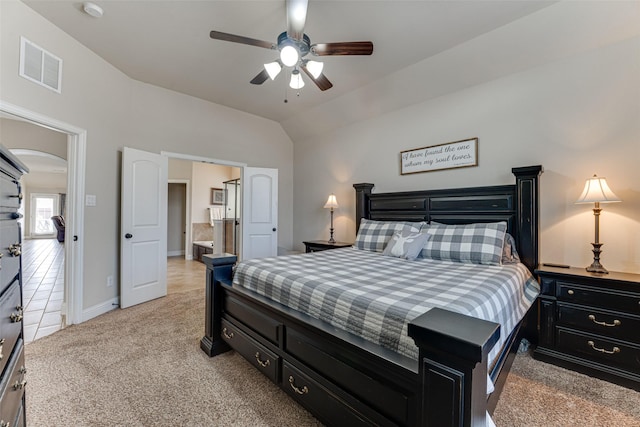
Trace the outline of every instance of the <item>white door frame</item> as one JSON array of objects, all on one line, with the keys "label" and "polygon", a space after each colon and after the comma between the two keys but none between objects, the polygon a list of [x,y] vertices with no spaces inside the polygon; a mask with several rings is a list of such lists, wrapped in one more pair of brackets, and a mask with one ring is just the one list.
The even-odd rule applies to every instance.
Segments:
[{"label": "white door frame", "polygon": [[[67,325],[83,322],[83,277],[84,211],[85,173],[87,130],[4,101],[0,99],[0,111],[16,116],[34,124],[67,134],[67,165],[67,194],[66,198],[68,219],[65,218],[66,237],[65,252],[65,297],[66,321]],[[78,240],[74,241],[76,235]]]},{"label": "white door frame", "polygon": [[185,209],[185,232],[184,241],[185,251],[184,256],[185,260],[189,260],[189,242],[191,242],[191,231],[190,227],[191,209],[191,192],[190,188],[191,184],[189,179],[168,179],[168,184],[185,184],[185,190],[186,194],[185,201],[186,204]]},{"label": "white door frame", "polygon": [[[173,158],[177,159],[214,164],[224,166],[237,167],[241,169],[240,176],[244,175],[244,169],[248,165],[245,163],[231,161],[192,155],[163,151],[161,151],[160,154],[169,158]],[[191,221],[190,204],[190,191],[188,186],[187,192],[188,203],[187,232],[188,239],[185,246],[185,259],[189,260],[193,258],[192,253],[190,257],[188,255],[192,246],[192,236],[190,228]]]}]

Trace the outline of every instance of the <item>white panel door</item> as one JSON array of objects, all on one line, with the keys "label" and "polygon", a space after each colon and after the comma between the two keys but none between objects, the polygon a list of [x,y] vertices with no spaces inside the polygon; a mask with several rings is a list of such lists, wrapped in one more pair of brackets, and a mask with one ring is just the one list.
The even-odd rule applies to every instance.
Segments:
[{"label": "white panel door", "polygon": [[121,209],[121,255],[120,306],[124,308],[164,296],[167,292],[167,203],[168,183],[167,178],[168,164],[167,157],[125,147],[123,151]]},{"label": "white panel door", "polygon": [[241,256],[243,260],[255,258],[263,258],[277,255],[277,215],[278,193],[278,169],[244,167],[243,171],[242,184],[244,188],[242,193],[243,199],[241,220],[242,226],[242,241]]}]

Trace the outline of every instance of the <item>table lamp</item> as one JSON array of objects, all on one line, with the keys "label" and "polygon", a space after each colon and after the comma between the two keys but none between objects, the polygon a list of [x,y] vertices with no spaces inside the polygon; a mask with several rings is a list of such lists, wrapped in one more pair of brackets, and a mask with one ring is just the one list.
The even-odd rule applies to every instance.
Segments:
[{"label": "table lamp", "polygon": [[331,194],[328,198],[328,199],[324,207],[330,209],[330,238],[328,242],[330,243],[334,243],[336,242],[333,236],[334,232],[333,221],[333,217],[334,209],[338,209],[338,204],[336,198],[334,194]]},{"label": "table lamp", "polygon": [[600,264],[600,256],[602,243],[599,242],[599,218],[601,210],[600,203],[620,202],[621,201],[612,191],[607,184],[605,177],[598,177],[594,174],[593,178],[587,179],[583,192],[575,204],[590,203],[595,203],[593,210],[595,219],[595,242],[592,243],[593,247],[594,260],[592,264],[586,268],[587,271],[595,273],[606,274],[609,272]]}]

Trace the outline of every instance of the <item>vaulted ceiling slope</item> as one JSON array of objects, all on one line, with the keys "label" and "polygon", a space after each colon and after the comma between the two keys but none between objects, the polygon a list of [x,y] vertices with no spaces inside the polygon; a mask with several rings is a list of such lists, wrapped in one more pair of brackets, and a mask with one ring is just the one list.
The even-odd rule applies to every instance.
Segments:
[{"label": "vaulted ceiling slope", "polygon": [[310,0],[304,32],[311,37],[311,43],[368,40],[373,41],[374,49],[372,56],[323,57],[324,73],[334,85],[330,90],[321,91],[309,81],[300,91],[291,90],[283,73],[275,80],[259,85],[248,84],[266,63],[277,58],[276,52],[258,47],[210,39],[209,32],[214,30],[272,42],[287,28],[285,0],[236,1],[146,0],[130,1],[92,0],[104,9],[104,14],[99,20],[84,13],[79,0],[23,0],[26,4],[133,79],[193,96],[279,122],[293,141],[355,121],[362,120],[523,70],[638,33],[637,16],[621,4],[634,2],[594,2],[519,0],[370,1]]},{"label": "vaulted ceiling slope", "polygon": [[82,2],[75,0],[25,0],[26,4],[133,79],[190,95],[280,122],[298,113],[327,102],[347,93],[536,11],[552,3],[539,1],[342,1],[310,0],[305,28],[313,43],[370,40],[375,44],[373,56],[323,57],[325,75],[335,84],[332,89],[322,92],[312,84],[307,84],[298,95],[290,89],[284,75],[259,86],[248,84],[266,63],[273,61],[277,56],[275,51],[211,39],[208,32],[215,30],[272,42],[287,28],[285,0],[241,1],[159,1],[153,0],[131,1],[93,0],[104,9],[104,15],[97,20],[82,11]]}]

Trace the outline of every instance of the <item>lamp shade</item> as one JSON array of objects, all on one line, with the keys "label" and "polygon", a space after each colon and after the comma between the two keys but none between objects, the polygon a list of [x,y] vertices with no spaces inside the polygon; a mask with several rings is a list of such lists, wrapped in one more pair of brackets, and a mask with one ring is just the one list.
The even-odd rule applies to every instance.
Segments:
[{"label": "lamp shade", "polygon": [[313,77],[317,79],[322,73],[323,67],[324,64],[321,62],[308,60],[306,64],[308,70],[311,74]]},{"label": "lamp shade", "polygon": [[602,203],[619,202],[621,201],[612,191],[607,184],[605,177],[597,177],[594,173],[594,176],[586,181],[584,189],[581,195],[575,203],[577,204],[586,203],[593,203],[597,202]]},{"label": "lamp shade", "polygon": [[291,78],[289,86],[293,89],[301,89],[305,84],[299,71],[300,70],[294,69],[291,74]]},{"label": "lamp shade", "polygon": [[282,69],[282,67],[279,62],[275,61],[270,63],[264,64],[264,67],[268,74],[272,81],[275,79]]},{"label": "lamp shade", "polygon": [[325,205],[324,204],[324,208],[331,208],[333,209],[338,208],[338,204],[336,198],[334,194],[331,194],[328,198],[328,199]]}]

